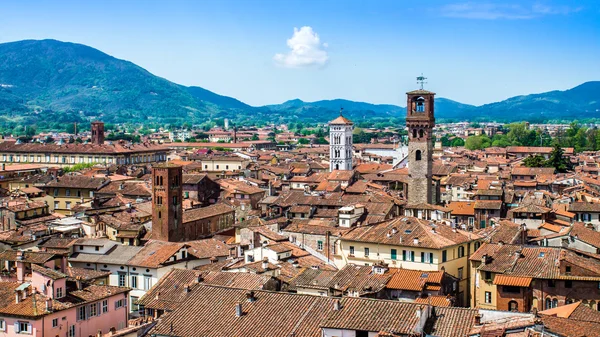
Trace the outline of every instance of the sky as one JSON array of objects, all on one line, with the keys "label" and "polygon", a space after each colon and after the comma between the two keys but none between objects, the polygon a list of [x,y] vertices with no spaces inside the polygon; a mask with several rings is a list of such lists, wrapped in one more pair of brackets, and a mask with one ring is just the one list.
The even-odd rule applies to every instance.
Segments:
[{"label": "sky", "polygon": [[404,105],[405,92],[418,88],[415,78],[422,73],[428,78],[425,88],[445,97],[464,103],[479,105],[518,95],[568,89],[587,81],[600,80],[600,0],[487,1],[325,0],[171,0],[167,1],[135,0],[70,1],[0,0],[0,43],[28,39],[54,39],[88,45],[115,57],[133,62],[154,74],[180,84],[201,87],[255,106],[280,103],[297,98],[307,101],[341,98],[365,102]]}]

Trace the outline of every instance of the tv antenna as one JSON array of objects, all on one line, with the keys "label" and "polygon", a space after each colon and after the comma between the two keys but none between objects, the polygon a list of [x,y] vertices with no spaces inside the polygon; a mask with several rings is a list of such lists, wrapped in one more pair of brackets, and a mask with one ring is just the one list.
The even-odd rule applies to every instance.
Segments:
[{"label": "tv antenna", "polygon": [[341,107],[340,110],[340,116],[344,115],[343,114],[343,109],[345,108]]},{"label": "tv antenna", "polygon": [[427,78],[423,76],[423,72],[420,77],[419,75],[417,78],[417,84],[420,84],[420,89],[423,90],[424,88],[424,84],[428,83],[425,81]]}]

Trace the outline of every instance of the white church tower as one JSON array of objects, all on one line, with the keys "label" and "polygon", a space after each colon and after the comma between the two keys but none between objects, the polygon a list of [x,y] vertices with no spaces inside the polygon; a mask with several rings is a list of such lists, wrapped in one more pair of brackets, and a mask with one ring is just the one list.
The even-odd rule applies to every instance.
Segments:
[{"label": "white church tower", "polygon": [[353,166],[353,153],[352,140],[353,122],[346,118],[342,114],[343,108],[340,112],[340,116],[329,123],[330,131],[330,137],[329,141],[330,145],[330,171],[339,170],[352,170]]}]

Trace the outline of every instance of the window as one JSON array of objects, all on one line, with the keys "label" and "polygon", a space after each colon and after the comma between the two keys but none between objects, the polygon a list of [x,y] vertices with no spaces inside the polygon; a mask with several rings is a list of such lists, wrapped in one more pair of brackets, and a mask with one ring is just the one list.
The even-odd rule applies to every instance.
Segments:
[{"label": "window", "polygon": [[65,195],[68,196],[72,195],[71,194],[71,193],[70,189],[66,189],[65,191]]},{"label": "window", "polygon": [[126,285],[126,278],[125,280],[126,275],[121,273],[118,276],[118,286],[121,287],[125,287]]},{"label": "window", "polygon": [[322,241],[318,241],[317,244],[317,250],[322,251],[323,249],[323,243]]},{"label": "window", "polygon": [[565,288],[572,288],[572,281],[570,280],[566,280],[565,283]]},{"label": "window", "polygon": [[134,311],[138,311],[139,309],[139,304],[138,306],[137,302],[139,299],[139,297],[137,297],[131,296],[131,310]]},{"label": "window", "polygon": [[66,201],[65,203],[66,207],[66,209],[70,210],[71,208],[71,203],[70,201]]},{"label": "window", "polygon": [[67,336],[70,337],[75,337],[75,325],[71,325],[70,327],[69,325]]},{"label": "window", "polygon": [[447,251],[445,250],[443,251],[442,252],[442,262],[446,262],[447,260]]},{"label": "window", "polygon": [[459,267],[461,268],[458,268],[458,276],[459,280],[462,280],[464,277],[464,271],[463,267]]},{"label": "window", "polygon": [[490,271],[486,271],[485,274],[485,280],[487,281],[491,281],[492,279],[492,273]]},{"label": "window", "polygon": [[6,322],[4,320],[0,320],[0,331],[6,331]]},{"label": "window", "polygon": [[416,161],[420,161],[422,158],[421,150],[416,150],[415,155],[415,159]]},{"label": "window", "polygon": [[364,256],[367,257],[369,256],[369,249],[370,248],[366,247],[364,249]]},{"label": "window", "polygon": [[465,253],[464,248],[464,246],[459,246],[458,249],[458,258],[464,257]]},{"label": "window", "polygon": [[421,261],[424,263],[432,263],[433,261],[433,253],[429,253],[421,252]]},{"label": "window", "polygon": [[77,315],[77,320],[81,321],[86,319],[86,307],[84,306],[82,306],[78,308]]},{"label": "window", "polygon": [[121,299],[116,301],[115,302],[115,309],[118,309],[124,306],[125,304],[125,300]]},{"label": "window", "polygon": [[508,304],[508,309],[509,311],[518,312],[518,303],[515,301],[510,301]]},{"label": "window", "polygon": [[410,261],[414,262],[414,251],[411,251],[403,250],[403,260],[406,261]]},{"label": "window", "polygon": [[57,197],[59,193],[58,193],[59,191],[56,187],[55,189],[54,187],[53,192],[54,197]]},{"label": "window", "polygon": [[97,303],[92,303],[94,304],[90,304],[89,309],[89,316],[92,317],[97,315]]},{"label": "window", "polygon": [[61,287],[57,287],[56,290],[56,298],[62,298],[63,296],[63,288]]},{"label": "window", "polygon": [[152,277],[148,275],[144,275],[144,290],[149,290],[152,286]]},{"label": "window", "polygon": [[22,333],[31,334],[32,332],[32,328],[31,324],[28,323],[30,322],[24,322],[18,321],[20,322],[15,322],[15,332],[18,333]]},{"label": "window", "polygon": [[102,313],[107,313],[108,311],[108,300],[103,300],[102,303]]},{"label": "window", "polygon": [[555,287],[555,281],[553,280],[548,280],[548,287]]},{"label": "window", "polygon": [[135,288],[134,289],[138,287],[137,285],[137,281],[138,279],[137,275],[132,275],[131,278],[131,288]]},{"label": "window", "polygon": [[485,303],[491,304],[492,302],[492,296],[491,292],[486,291],[485,294]]},{"label": "window", "polygon": [[349,247],[350,255],[354,255],[355,252],[354,247],[355,246],[351,246]]},{"label": "window", "polygon": [[391,259],[393,260],[397,260],[397,250],[395,249],[391,249]]},{"label": "window", "polygon": [[569,274],[571,273],[571,266],[566,266],[566,273]]}]

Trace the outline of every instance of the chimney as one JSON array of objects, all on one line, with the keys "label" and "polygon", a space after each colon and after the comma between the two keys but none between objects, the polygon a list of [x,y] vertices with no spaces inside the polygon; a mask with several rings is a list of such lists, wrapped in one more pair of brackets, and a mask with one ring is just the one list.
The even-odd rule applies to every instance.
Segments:
[{"label": "chimney", "polygon": [[252,303],[252,302],[256,301],[256,299],[254,291],[250,291],[246,293],[247,300]]},{"label": "chimney", "polygon": [[262,262],[262,268],[264,269],[268,269],[268,259],[265,257]]},{"label": "chimney", "polygon": [[419,238],[414,238],[413,243],[416,245],[420,244],[419,243]]},{"label": "chimney", "polygon": [[82,284],[81,277],[77,277],[76,280],[77,289],[80,290],[82,290]]},{"label": "chimney", "polygon": [[475,325],[477,326],[481,325],[481,321],[482,315],[478,314],[477,314],[475,316]]},{"label": "chimney", "polygon": [[99,329],[97,332],[97,333],[96,337],[102,337],[103,336],[102,332],[103,331]]},{"label": "chimney", "polygon": [[160,295],[160,291],[158,291],[155,296],[155,299],[158,300]]},{"label": "chimney", "polygon": [[243,314],[242,307],[242,303],[238,302],[237,304],[236,302],[235,311],[236,317],[241,317]]},{"label": "chimney", "polygon": [[199,283],[203,282],[203,275],[201,274],[200,273],[197,277],[197,283]]},{"label": "chimney", "polygon": [[124,188],[124,184],[122,181],[119,186],[119,190],[123,190]]},{"label": "chimney", "polygon": [[422,306],[418,306],[417,310],[416,311],[416,315],[417,319],[419,319],[420,320],[422,316],[422,312],[423,308]]},{"label": "chimney", "polygon": [[185,285],[184,287],[184,291],[185,293],[189,293],[190,291],[190,287],[189,285]]},{"label": "chimney", "polygon": [[339,299],[334,299],[333,306],[334,304],[334,306],[333,310],[335,311],[339,311],[341,308],[341,303]]},{"label": "chimney", "polygon": [[16,304],[20,303],[21,299],[21,291],[17,290],[15,292],[15,302]]},{"label": "chimney", "polygon": [[53,306],[52,299],[47,299],[46,302],[46,311],[51,312],[53,311]]}]

